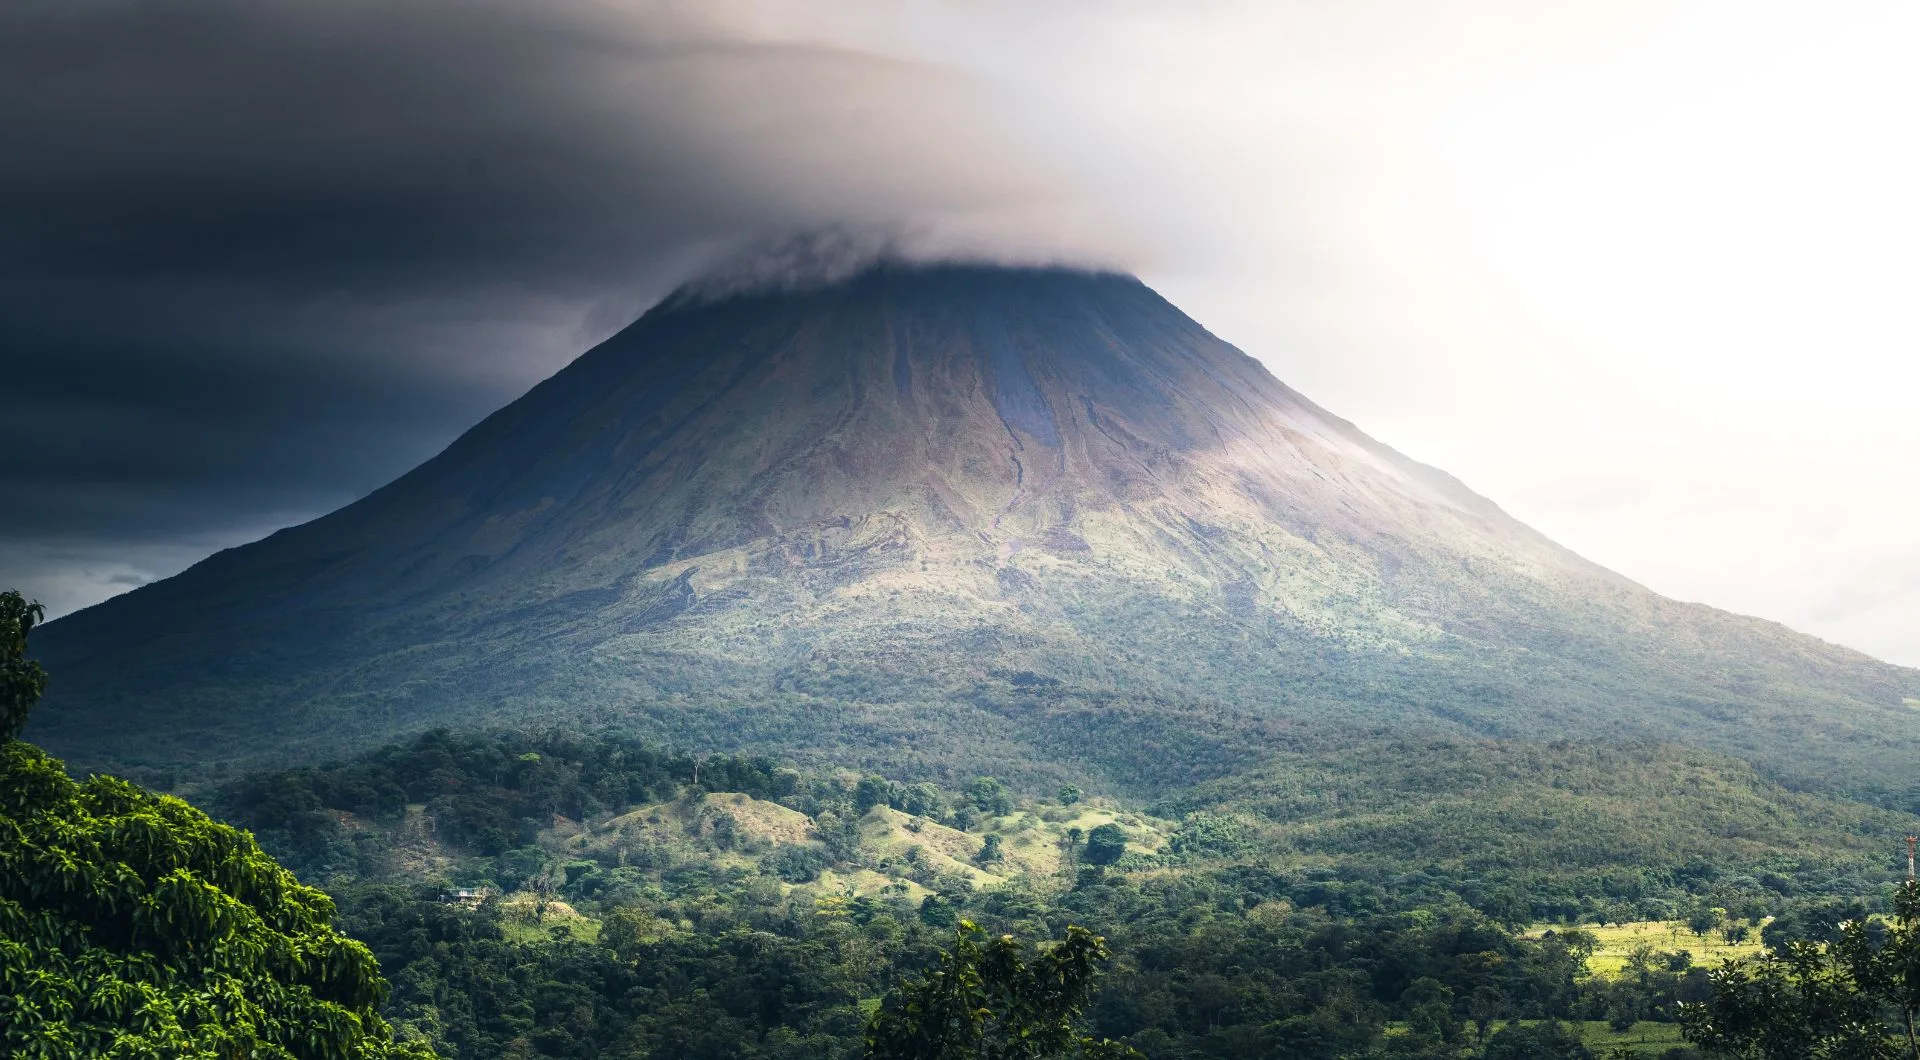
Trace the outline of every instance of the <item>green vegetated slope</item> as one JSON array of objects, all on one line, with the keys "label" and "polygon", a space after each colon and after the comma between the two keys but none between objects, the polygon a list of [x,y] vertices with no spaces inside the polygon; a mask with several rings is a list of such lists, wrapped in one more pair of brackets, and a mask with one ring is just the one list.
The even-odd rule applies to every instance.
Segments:
[{"label": "green vegetated slope", "polygon": [[1211,808],[1257,820],[1271,843],[1340,864],[1419,869],[1434,866],[1465,874],[1529,874],[1556,878],[1584,872],[1665,868],[1685,872],[1737,865],[1757,873],[1884,870],[1911,816],[1843,799],[1788,790],[1739,760],[1698,750],[1651,743],[1539,743],[1380,737],[1319,743],[1279,754],[1254,771],[1191,789],[1164,801],[1168,814]]},{"label": "green vegetated slope", "polygon": [[[1052,938],[1075,922],[1108,936],[1116,954],[1089,1011],[1089,1032],[1125,1041],[1152,1057],[1465,1057],[1526,1041],[1542,1021],[1612,1021],[1609,1040],[1671,1043],[1678,1002],[1703,995],[1711,950],[1673,933],[1642,946],[1586,933],[1592,925],[1677,919],[1687,939],[1793,929],[1817,936],[1860,900],[1876,906],[1894,875],[1885,841],[1906,823],[1882,810],[1786,791],[1736,763],[1694,751],[1644,747],[1626,768],[1609,749],[1469,742],[1416,749],[1386,741],[1305,752],[1234,794],[1217,788],[1148,806],[1067,789],[1026,792],[990,777],[899,777],[788,766],[767,758],[681,755],[622,735],[438,732],[342,764],[246,777],[212,799],[306,877],[340,896],[343,925],[371,946],[395,985],[385,1016],[450,1056],[816,1057],[857,1055],[861,1021],[891,984],[930,961],[960,916],[1024,938]],[[1582,826],[1615,811],[1622,793],[1658,774],[1670,778],[1637,825],[1555,848],[1554,856],[1474,855],[1489,833]],[[1499,824],[1529,804],[1558,819]],[[1408,833],[1421,834],[1433,853],[1405,849]]]},{"label": "green vegetated slope", "polygon": [[473,429],[433,460],[357,503],[50,625],[42,649],[59,680],[34,735],[77,762],[156,770],[236,768],[361,747],[442,724],[611,726],[680,744],[792,753],[912,773],[929,757],[997,773],[1020,761],[1036,783],[1079,774],[1148,794],[1235,772],[1307,729],[1350,727],[1508,739],[1645,738],[1730,752],[1802,782],[1906,804],[1920,752],[1920,675],[1766,623],[1664,599],[1559,548],[1443,473],[1406,458],[1310,402],[1131,278],[1059,270],[882,269],[824,289],[667,303]]}]

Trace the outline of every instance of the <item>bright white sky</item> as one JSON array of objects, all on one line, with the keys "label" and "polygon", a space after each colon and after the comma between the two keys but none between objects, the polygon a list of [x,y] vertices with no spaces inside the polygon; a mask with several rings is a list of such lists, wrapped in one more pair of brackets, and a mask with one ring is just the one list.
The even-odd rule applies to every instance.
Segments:
[{"label": "bright white sky", "polygon": [[1558,541],[1665,594],[1770,618],[1894,661],[1920,666],[1920,209],[1920,3],[1400,4],[1120,5],[1099,19],[1074,6],[1021,39],[968,40],[947,25],[939,49],[1004,81],[1011,98],[1053,99],[1072,119],[1039,108],[1034,139],[1138,228],[1150,249],[1142,275],[1202,322],[1265,361],[1281,379],[1410,455],[1448,470]]}]

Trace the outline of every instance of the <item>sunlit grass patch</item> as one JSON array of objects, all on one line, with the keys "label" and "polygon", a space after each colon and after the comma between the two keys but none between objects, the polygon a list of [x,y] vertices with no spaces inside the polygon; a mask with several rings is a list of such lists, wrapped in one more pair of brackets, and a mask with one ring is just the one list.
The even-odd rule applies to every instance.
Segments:
[{"label": "sunlit grass patch", "polygon": [[1625,1031],[1614,1031],[1606,1021],[1585,1021],[1577,1024],[1581,1029],[1584,1043],[1597,1054],[1604,1056],[1611,1051],[1624,1046],[1637,1056],[1656,1057],[1670,1049],[1686,1044],[1678,1023],[1638,1022]]},{"label": "sunlit grass patch", "polygon": [[[1592,974],[1609,978],[1619,975],[1626,966],[1629,956],[1635,948],[1645,946],[1659,952],[1688,952],[1695,965],[1713,967],[1726,960],[1756,956],[1763,952],[1759,929],[1750,927],[1747,939],[1730,944],[1718,929],[1699,936],[1693,933],[1682,920],[1632,922],[1607,925],[1580,925],[1577,929],[1596,937],[1597,947],[1587,966]],[[1533,928],[1526,936],[1537,939],[1549,931],[1573,930],[1556,924]]]},{"label": "sunlit grass patch", "polygon": [[583,942],[595,942],[599,937],[600,922],[582,915],[567,902],[523,892],[514,892],[500,901],[502,935],[509,940],[525,944],[549,941],[562,937]]},{"label": "sunlit grass patch", "polygon": [[[1636,1023],[1624,1031],[1616,1031],[1605,1021],[1562,1021],[1579,1032],[1584,1044],[1598,1056],[1606,1056],[1612,1051],[1623,1047],[1636,1057],[1656,1058],[1668,1050],[1686,1044],[1679,1024],[1644,1021]],[[1384,1036],[1391,1039],[1408,1034],[1407,1023],[1393,1020],[1384,1026]],[[1529,1026],[1543,1021],[1535,1020],[1503,1021],[1491,1022],[1488,1031],[1489,1037],[1509,1025]],[[1465,1030],[1469,1040],[1473,1037],[1473,1029],[1469,1027]]]}]

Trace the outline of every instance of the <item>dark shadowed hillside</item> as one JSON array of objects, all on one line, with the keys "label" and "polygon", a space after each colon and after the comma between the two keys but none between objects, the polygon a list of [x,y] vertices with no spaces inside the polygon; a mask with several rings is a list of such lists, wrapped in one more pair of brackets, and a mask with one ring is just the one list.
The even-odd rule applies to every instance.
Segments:
[{"label": "dark shadowed hillside", "polygon": [[430,462],[359,502],[48,626],[40,651],[58,680],[30,735],[80,764],[167,767],[211,756],[245,763],[364,744],[436,725],[478,722],[609,724],[704,745],[856,750],[870,760],[911,768],[935,761],[1022,761],[1035,778],[1080,775],[1150,789],[1239,771],[1306,728],[1353,727],[1494,737],[1639,736],[1733,752],[1787,778],[1870,790],[1920,764],[1920,675],[1767,623],[1665,599],[1555,546],[1446,474],[1405,458],[1298,395],[1135,280],[1111,274],[946,267],[877,271],[823,290],[667,303],[479,425]]}]

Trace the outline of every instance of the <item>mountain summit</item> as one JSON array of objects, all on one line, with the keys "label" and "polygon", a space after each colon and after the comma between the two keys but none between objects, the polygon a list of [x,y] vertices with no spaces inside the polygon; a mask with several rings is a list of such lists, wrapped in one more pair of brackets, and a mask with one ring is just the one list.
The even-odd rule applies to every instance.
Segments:
[{"label": "mountain summit", "polygon": [[916,745],[967,743],[980,755],[1073,756],[1127,781],[1207,768],[1309,728],[1432,730],[1526,737],[1635,735],[1731,750],[1794,775],[1862,785],[1881,759],[1920,765],[1920,675],[1764,622],[1664,599],[1557,546],[1442,472],[1408,459],[1308,401],[1134,279],[1114,274],[946,266],[880,269],[820,290],[670,300],[462,436],[440,455],[361,501],[49,625],[41,649],[57,679],[33,736],[82,763],[167,766],[208,751],[246,761],[365,743],[438,724],[482,722],[612,724],[685,740],[746,746],[861,745],[879,757],[912,758]]}]

